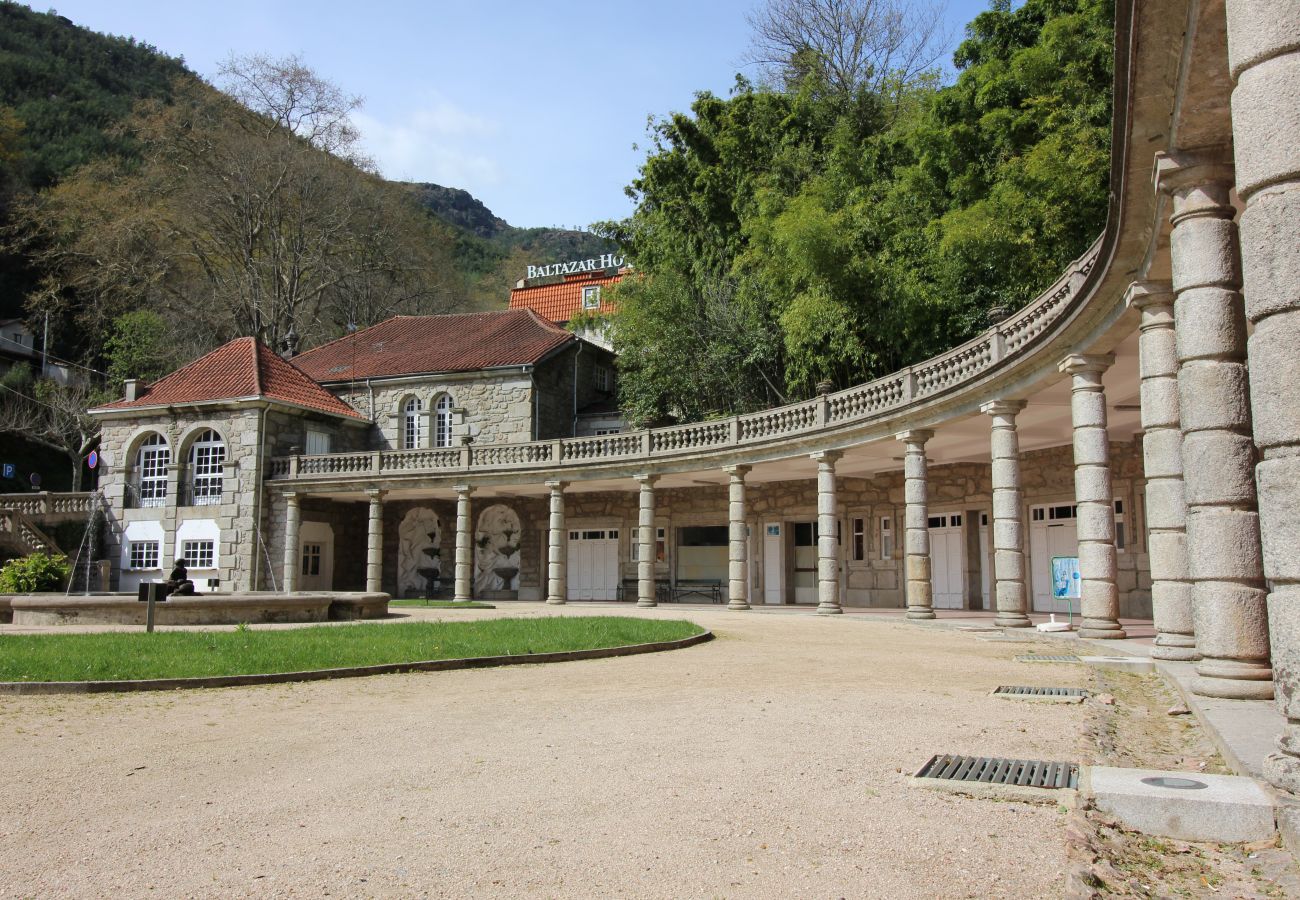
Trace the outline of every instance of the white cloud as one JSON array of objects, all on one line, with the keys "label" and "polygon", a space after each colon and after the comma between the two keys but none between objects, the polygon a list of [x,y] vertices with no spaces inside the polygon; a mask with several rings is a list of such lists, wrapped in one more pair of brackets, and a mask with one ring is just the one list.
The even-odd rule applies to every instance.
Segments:
[{"label": "white cloud", "polygon": [[503,171],[497,160],[484,151],[486,145],[501,131],[495,122],[462,109],[444,98],[431,94],[419,107],[396,120],[375,118],[363,112],[354,116],[355,123],[361,132],[364,151],[372,157],[385,177],[397,180],[436,182],[443,185],[470,189],[502,183]]}]

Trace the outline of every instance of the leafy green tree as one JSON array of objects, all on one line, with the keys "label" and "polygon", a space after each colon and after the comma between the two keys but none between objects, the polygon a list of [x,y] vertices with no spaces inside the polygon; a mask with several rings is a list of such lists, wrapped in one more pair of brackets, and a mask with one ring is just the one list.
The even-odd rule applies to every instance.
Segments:
[{"label": "leafy green tree", "polygon": [[181,361],[174,337],[170,334],[166,320],[159,314],[151,310],[136,310],[120,315],[113,321],[105,349],[110,386],[116,393],[125,379],[139,379],[149,382],[155,381],[175,369]]}]

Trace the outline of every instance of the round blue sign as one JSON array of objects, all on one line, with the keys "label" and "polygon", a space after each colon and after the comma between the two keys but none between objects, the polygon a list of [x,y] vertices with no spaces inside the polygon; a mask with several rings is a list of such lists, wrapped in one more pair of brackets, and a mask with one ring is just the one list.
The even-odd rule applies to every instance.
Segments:
[{"label": "round blue sign", "polygon": [[92,450],[87,457],[87,464],[89,468],[93,469],[97,467],[99,460],[98,451]]}]

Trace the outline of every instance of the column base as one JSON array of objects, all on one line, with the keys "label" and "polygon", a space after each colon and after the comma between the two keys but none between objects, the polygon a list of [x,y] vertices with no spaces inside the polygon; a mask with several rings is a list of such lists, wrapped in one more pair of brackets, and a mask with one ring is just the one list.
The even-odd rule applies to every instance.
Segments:
[{"label": "column base", "polygon": [[1079,637],[1087,639],[1126,639],[1128,635],[1117,621],[1100,618],[1083,618],[1080,622],[1078,632]]},{"label": "column base", "polygon": [[1274,698],[1274,685],[1271,666],[1260,663],[1252,663],[1235,660],[1204,657],[1196,665],[1197,677],[1192,681],[1191,692],[1201,696],[1230,699],[1270,700]]},{"label": "column base", "polygon": [[[1268,781],[1280,789],[1296,794],[1300,794],[1300,722],[1290,720],[1277,740],[1278,750],[1267,755],[1263,763],[1263,774]],[[1295,823],[1300,827],[1300,818]]]},{"label": "column base", "polygon": [[640,608],[651,608],[657,606],[657,602],[653,600],[638,600],[637,605]]},{"label": "column base", "polygon": [[750,610],[751,606],[748,602],[741,600],[737,601],[733,600],[727,604],[727,609],[739,611]]},{"label": "column base", "polygon": [[567,601],[562,598],[547,598],[546,603],[548,605],[565,605]]},{"label": "column base", "polygon": [[1201,658],[1195,647],[1195,639],[1191,636],[1178,633],[1159,633],[1156,638],[1152,654],[1153,658],[1170,661],[1196,661]]},{"label": "column base", "polygon": [[906,618],[910,620],[933,620],[937,617],[933,609],[925,607],[909,607],[906,614]]},{"label": "column base", "polygon": [[820,615],[831,615],[842,614],[843,611],[839,604],[828,604],[824,603],[818,605],[816,612]]},{"label": "column base", "polygon": [[993,624],[998,627],[1011,628],[1025,628],[1032,627],[1032,622],[1024,613],[1014,613],[1010,612],[1006,613],[999,612],[995,618]]}]

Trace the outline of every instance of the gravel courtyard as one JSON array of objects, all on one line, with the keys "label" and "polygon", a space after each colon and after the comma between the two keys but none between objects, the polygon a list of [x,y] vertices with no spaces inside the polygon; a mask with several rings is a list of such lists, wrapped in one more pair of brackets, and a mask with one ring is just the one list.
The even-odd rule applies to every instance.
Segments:
[{"label": "gravel courtyard", "polygon": [[[1060,895],[1064,868],[1064,814],[1057,807],[969,799],[910,787],[906,780],[934,751],[1077,760],[1081,707],[995,701],[988,693],[996,684],[1087,684],[1081,668],[1016,663],[1031,644],[980,641],[973,634],[876,618],[694,609],[591,608],[577,605],[558,614],[623,614],[689,619],[715,631],[718,640],[682,651],[610,660],[162,694],[0,698],[0,754],[6,769],[0,801],[0,896],[569,896],[1042,897]],[[441,617],[557,614],[543,605],[513,604],[495,611],[442,613]]]}]

